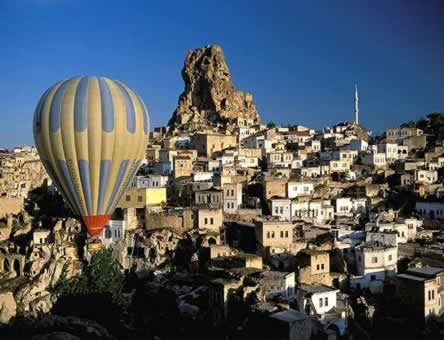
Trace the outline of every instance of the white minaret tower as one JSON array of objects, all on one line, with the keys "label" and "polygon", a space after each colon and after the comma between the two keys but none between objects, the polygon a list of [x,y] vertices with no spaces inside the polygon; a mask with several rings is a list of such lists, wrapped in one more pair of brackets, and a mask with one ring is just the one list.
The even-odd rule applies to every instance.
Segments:
[{"label": "white minaret tower", "polygon": [[356,83],[355,82],[354,100],[354,122],[357,126],[359,123],[359,103],[358,88]]}]

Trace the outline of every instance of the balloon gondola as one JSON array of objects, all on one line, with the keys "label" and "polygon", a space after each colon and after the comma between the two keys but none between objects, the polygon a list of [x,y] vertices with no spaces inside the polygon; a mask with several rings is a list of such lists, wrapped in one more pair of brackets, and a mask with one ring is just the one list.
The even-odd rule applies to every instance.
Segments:
[{"label": "balloon gondola", "polygon": [[144,157],[149,133],[149,114],[141,98],[130,88],[122,82],[103,77],[87,76],[63,80],[50,87],[41,97],[37,105],[34,115],[33,129],[36,146],[41,159],[47,172],[58,188],[74,215],[82,219],[90,236],[100,235],[119,201],[134,177]]}]

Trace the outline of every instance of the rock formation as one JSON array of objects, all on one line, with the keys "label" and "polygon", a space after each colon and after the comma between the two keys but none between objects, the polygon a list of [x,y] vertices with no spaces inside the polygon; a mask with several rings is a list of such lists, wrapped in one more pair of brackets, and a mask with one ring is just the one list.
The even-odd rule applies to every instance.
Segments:
[{"label": "rock formation", "polygon": [[11,318],[16,316],[16,309],[17,307],[12,292],[6,291],[4,292],[0,292],[0,323],[8,323]]},{"label": "rock formation", "polygon": [[184,92],[180,95],[177,108],[169,122],[170,126],[181,129],[185,128],[192,129],[197,129],[204,126],[232,129],[238,118],[246,120],[250,124],[259,122],[260,118],[251,93],[236,90],[231,79],[230,72],[225,60],[222,48],[217,45],[209,45],[204,47],[188,51],[182,71],[185,87]]}]

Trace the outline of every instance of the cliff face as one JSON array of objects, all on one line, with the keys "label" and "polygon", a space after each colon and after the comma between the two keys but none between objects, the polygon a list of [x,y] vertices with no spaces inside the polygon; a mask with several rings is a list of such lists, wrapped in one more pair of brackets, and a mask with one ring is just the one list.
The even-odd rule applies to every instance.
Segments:
[{"label": "cliff face", "polygon": [[249,120],[254,123],[259,122],[260,118],[255,105],[252,94],[242,91],[237,91],[232,82],[229,69],[226,63],[223,51],[221,47],[216,45],[210,45],[194,50],[188,51],[182,71],[182,76],[184,80],[185,86],[184,92],[180,95],[177,108],[169,122],[169,125],[175,128],[186,128],[191,129],[205,126],[226,128],[230,130],[233,126],[237,118]]}]

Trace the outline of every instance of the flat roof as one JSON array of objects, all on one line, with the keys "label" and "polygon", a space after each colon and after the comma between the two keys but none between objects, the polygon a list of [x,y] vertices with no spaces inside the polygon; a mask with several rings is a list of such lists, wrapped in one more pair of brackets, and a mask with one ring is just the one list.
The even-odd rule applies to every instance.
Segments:
[{"label": "flat roof", "polygon": [[299,288],[300,289],[306,292],[311,293],[321,293],[326,292],[339,291],[339,289],[338,289],[324,285],[309,285],[301,284]]},{"label": "flat roof", "polygon": [[433,277],[442,272],[444,272],[444,268],[429,266],[424,266],[426,267],[418,268],[409,268],[407,271],[408,274],[416,275],[421,276],[429,277]]},{"label": "flat roof", "polygon": [[397,275],[397,278],[412,280],[417,281],[425,281],[426,279],[426,278],[413,275],[407,274],[403,273],[405,274],[401,274]]},{"label": "flat roof", "polygon": [[300,321],[306,319],[307,317],[304,313],[291,309],[273,314],[269,317],[283,321],[288,322]]}]

